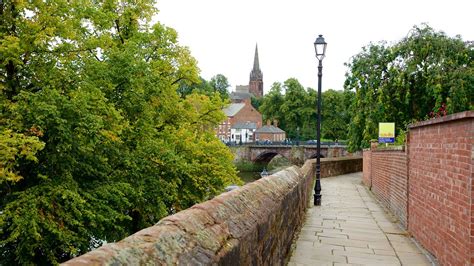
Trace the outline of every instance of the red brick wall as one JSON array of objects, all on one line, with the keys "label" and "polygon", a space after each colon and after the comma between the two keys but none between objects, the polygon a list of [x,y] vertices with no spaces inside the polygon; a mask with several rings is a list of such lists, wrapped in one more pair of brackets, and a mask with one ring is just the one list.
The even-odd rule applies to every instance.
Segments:
[{"label": "red brick wall", "polygon": [[474,265],[474,135],[474,112],[469,111],[421,122],[410,126],[408,135],[407,152],[399,151],[384,151],[373,148],[364,152],[364,184],[373,186],[371,189],[378,198],[403,221],[408,224],[408,230],[419,243],[437,258],[441,265]]},{"label": "red brick wall", "polygon": [[276,142],[284,141],[286,137],[286,133],[257,133],[258,136],[256,138],[261,141],[266,140],[270,140]]},{"label": "red brick wall", "polygon": [[371,180],[371,153],[370,149],[367,149],[363,151],[363,183],[370,189],[372,185]]},{"label": "red brick wall", "polygon": [[393,213],[398,217],[402,225],[406,227],[407,223],[407,156],[404,149],[391,149],[387,150],[372,150],[371,163],[370,167],[372,171],[371,174],[371,179],[372,191],[383,204]]},{"label": "red brick wall", "polygon": [[445,117],[424,122],[411,126],[409,136],[409,215],[409,230],[418,241],[439,260],[441,265],[469,265],[474,264],[474,240],[473,159],[474,112],[464,112]]},{"label": "red brick wall", "polygon": [[235,116],[231,118],[231,125],[233,125],[238,122],[246,122],[248,121],[257,123],[257,129],[261,127],[262,127],[262,115],[251,105],[250,101],[245,101],[245,105]]}]

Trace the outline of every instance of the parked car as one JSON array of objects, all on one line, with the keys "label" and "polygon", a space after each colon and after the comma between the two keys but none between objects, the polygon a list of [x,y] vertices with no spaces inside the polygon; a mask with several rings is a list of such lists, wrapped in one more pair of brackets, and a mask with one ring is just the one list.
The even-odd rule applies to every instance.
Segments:
[{"label": "parked car", "polygon": [[317,140],[309,140],[305,143],[309,145],[314,145],[318,143]]}]

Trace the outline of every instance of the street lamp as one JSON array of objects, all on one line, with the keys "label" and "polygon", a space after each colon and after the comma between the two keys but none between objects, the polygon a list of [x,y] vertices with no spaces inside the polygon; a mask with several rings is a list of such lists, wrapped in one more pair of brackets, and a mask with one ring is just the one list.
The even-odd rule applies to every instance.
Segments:
[{"label": "street lamp", "polygon": [[316,54],[316,58],[317,58],[319,62],[318,69],[318,89],[317,112],[318,117],[317,120],[317,147],[316,170],[316,182],[314,190],[315,194],[314,195],[314,205],[321,206],[321,197],[320,168],[320,164],[321,150],[320,143],[321,135],[320,137],[321,125],[321,91],[322,69],[322,60],[324,59],[327,45],[322,35],[319,35],[316,39],[314,43],[315,50]]}]

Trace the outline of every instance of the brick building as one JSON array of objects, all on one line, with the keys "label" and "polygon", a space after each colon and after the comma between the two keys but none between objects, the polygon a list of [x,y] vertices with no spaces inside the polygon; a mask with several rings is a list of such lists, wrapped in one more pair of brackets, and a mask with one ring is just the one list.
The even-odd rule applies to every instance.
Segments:
[{"label": "brick building", "polygon": [[[262,126],[262,116],[251,104],[249,99],[239,103],[233,103],[223,110],[227,117],[227,119],[218,126],[217,133],[218,138],[223,141],[226,142],[232,141],[239,142],[241,139],[246,142],[254,141],[254,131]],[[244,134],[247,133],[247,136]]]},{"label": "brick building", "polygon": [[260,128],[255,131],[255,140],[258,141],[263,141],[280,142],[285,140],[286,138],[286,132],[279,128],[275,125],[271,125],[269,121],[267,121],[267,125],[264,126]]}]

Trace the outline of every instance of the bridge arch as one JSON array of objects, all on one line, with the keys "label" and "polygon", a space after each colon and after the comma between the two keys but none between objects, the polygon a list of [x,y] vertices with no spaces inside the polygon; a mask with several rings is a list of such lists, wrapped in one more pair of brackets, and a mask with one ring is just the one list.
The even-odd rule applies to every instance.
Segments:
[{"label": "bridge arch", "polygon": [[256,164],[263,166],[267,166],[273,158],[279,155],[286,159],[286,160],[290,161],[290,159],[286,156],[283,154],[279,153],[275,151],[265,151],[261,153],[252,161]]},{"label": "bridge arch", "polygon": [[[312,154],[309,158],[310,159],[316,159],[317,157],[317,153]],[[321,152],[320,158],[325,158],[325,157]]]}]

